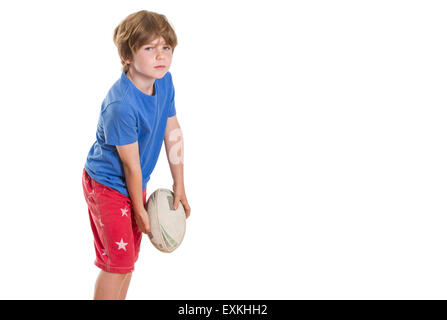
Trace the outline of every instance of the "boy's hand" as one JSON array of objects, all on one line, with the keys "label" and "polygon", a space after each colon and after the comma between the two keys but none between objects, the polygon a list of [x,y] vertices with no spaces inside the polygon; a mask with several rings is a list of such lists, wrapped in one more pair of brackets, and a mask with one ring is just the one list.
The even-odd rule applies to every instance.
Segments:
[{"label": "boy's hand", "polygon": [[135,210],[135,220],[138,227],[139,231],[144,233],[148,235],[151,231],[148,213],[147,212],[143,206],[142,208],[138,209]]},{"label": "boy's hand", "polygon": [[191,209],[189,205],[186,197],[184,185],[183,184],[175,185],[174,183],[173,187],[174,197],[174,209],[175,211],[178,207],[180,200],[185,210],[186,218],[189,218]]}]

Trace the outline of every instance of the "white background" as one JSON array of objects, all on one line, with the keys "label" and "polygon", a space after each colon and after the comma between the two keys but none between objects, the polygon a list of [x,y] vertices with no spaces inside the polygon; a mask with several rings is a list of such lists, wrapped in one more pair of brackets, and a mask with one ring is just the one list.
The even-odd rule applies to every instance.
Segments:
[{"label": "white background", "polygon": [[[176,90],[176,110],[185,140],[185,190],[192,209],[184,242],[172,255],[159,252],[144,237],[127,299],[446,299],[447,276],[446,239],[446,165],[447,5],[442,1],[164,1],[12,1],[0,3],[1,61],[1,136],[2,198],[0,230],[0,299],[91,299],[98,269],[94,264],[93,238],[81,184],[82,169],[95,136],[101,101],[121,73],[119,57],[112,40],[113,29],[129,14],[143,9],[165,14],[177,33],[179,43],[170,69]],[[164,148],[148,185],[148,195],[157,188],[173,186]]]}]

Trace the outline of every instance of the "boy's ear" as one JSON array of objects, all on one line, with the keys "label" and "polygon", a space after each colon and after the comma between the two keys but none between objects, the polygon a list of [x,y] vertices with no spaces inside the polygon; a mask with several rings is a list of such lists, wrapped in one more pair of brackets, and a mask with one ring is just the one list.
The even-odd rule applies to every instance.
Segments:
[{"label": "boy's ear", "polygon": [[128,58],[123,61],[127,64],[129,64],[133,61],[132,60]]}]

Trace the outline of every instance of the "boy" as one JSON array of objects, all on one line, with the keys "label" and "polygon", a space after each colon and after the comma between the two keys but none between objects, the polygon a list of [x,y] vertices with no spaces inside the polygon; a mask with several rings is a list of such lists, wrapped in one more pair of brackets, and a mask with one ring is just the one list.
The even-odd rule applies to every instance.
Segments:
[{"label": "boy", "polygon": [[151,235],[149,221],[144,205],[146,198],[146,185],[156,164],[163,141],[164,142],[173,179],[174,205],[175,210],[181,200],[188,218],[190,214],[190,208],[186,198],[183,177],[183,140],[175,109],[175,93],[169,68],[171,64],[173,51],[177,44],[176,34],[164,15],[143,10],[130,15],[116,27],[113,39],[118,49],[123,71],[119,80],[112,86],[102,104],[96,134],[96,140],[90,150],[83,171],[83,192],[88,205],[89,218],[93,233],[96,256],[95,263],[101,270],[95,285],[94,299],[125,299],[135,263],[138,257],[142,233]]}]

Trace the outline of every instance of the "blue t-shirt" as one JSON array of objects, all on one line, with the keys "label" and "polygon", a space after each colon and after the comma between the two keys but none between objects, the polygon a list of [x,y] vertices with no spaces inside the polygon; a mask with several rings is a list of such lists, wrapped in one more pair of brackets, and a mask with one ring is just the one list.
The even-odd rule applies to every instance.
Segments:
[{"label": "blue t-shirt", "polygon": [[175,93],[171,73],[167,72],[163,78],[154,80],[155,95],[151,96],[144,93],[137,88],[126,75],[123,71],[120,79],[115,82],[107,94],[102,104],[96,134],[96,139],[90,150],[84,167],[90,176],[99,183],[111,187],[129,198],[125,177],[123,165],[118,153],[116,146],[130,144],[138,141],[143,184],[143,190],[145,189],[159,156],[164,137],[168,117],[176,115],[175,102]]}]

